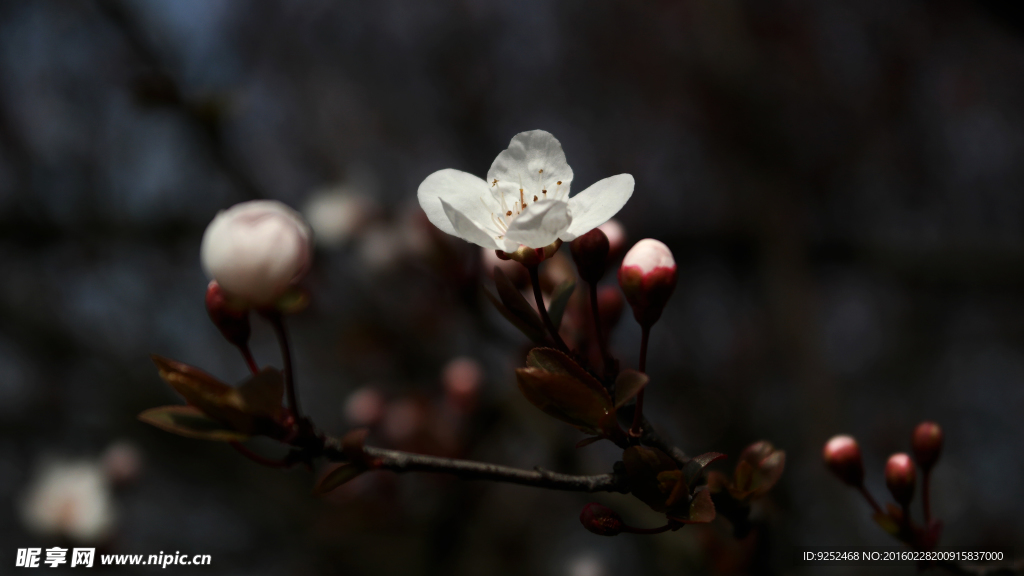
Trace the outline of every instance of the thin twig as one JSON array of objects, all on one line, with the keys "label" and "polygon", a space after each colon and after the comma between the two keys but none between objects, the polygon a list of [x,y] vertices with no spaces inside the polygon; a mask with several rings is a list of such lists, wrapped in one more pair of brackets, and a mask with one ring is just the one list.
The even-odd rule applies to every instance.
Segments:
[{"label": "thin twig", "polygon": [[[643,411],[643,405],[645,389],[641,389],[637,395],[633,421],[629,434],[634,437],[639,437],[642,435]],[[650,326],[645,324],[642,328],[641,344],[638,368],[641,373],[646,373],[646,361],[648,346]]]},{"label": "thin twig", "polygon": [[570,354],[568,347],[559,335],[558,330],[554,327],[546,308],[541,290],[537,265],[525,266],[529,272],[539,313],[547,329],[550,333],[558,349],[566,354]]},{"label": "thin twig", "polygon": [[263,313],[263,315],[272,325],[279,343],[282,358],[285,386],[288,403],[288,406],[297,422],[302,420],[294,383],[294,373],[291,352],[286,329],[284,323],[282,314],[275,310]]},{"label": "thin twig", "polygon": [[[543,470],[527,470],[494,464],[424,455],[367,446],[362,451],[373,464],[373,468],[388,470],[398,473],[415,472],[426,472],[450,474],[466,480],[489,480],[557,490],[584,492],[628,492],[624,477],[618,474],[570,475]],[[323,456],[331,461],[346,462],[352,460],[342,451],[340,439],[328,438],[325,443]]]}]

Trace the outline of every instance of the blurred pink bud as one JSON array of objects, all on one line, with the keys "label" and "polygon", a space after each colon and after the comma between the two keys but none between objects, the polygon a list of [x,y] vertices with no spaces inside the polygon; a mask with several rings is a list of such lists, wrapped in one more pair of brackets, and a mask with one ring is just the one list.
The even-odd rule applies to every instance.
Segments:
[{"label": "blurred pink bud", "polygon": [[445,367],[442,376],[444,390],[447,402],[461,412],[470,412],[475,407],[483,378],[483,371],[480,365],[476,360],[466,357],[452,359]]},{"label": "blurred pink bud", "polygon": [[101,464],[109,480],[115,485],[126,485],[136,481],[141,473],[143,464],[141,451],[132,443],[127,441],[118,441],[108,447],[101,456]]},{"label": "blurred pink bud", "polygon": [[596,503],[589,503],[583,509],[580,516],[580,521],[586,529],[596,534],[606,536],[615,536],[622,532],[624,528],[624,524],[620,516],[612,510],[606,507]]},{"label": "blurred pink bud", "polygon": [[609,240],[602,230],[596,228],[573,240],[570,244],[570,251],[575,262],[581,278],[591,284],[596,284],[605,273],[609,250]]},{"label": "blurred pink bud", "polygon": [[941,429],[937,423],[928,421],[920,423],[914,430],[912,438],[912,447],[915,458],[918,464],[925,470],[929,470],[937,461],[939,457],[943,443],[943,434]]},{"label": "blurred pink bud", "polygon": [[389,406],[385,412],[382,427],[385,434],[396,443],[408,442],[416,437],[423,425],[425,416],[422,406],[414,399],[401,399]]},{"label": "blurred pink bud", "polygon": [[608,257],[611,262],[617,259],[624,253],[627,238],[625,228],[616,219],[612,219],[597,227],[607,236],[609,244],[609,252]]},{"label": "blurred pink bud", "polygon": [[909,455],[901,453],[891,455],[885,467],[886,484],[894,498],[898,503],[905,506],[909,504],[913,496],[916,479],[916,472],[914,464]]},{"label": "blurred pink bud", "polygon": [[379,422],[384,415],[385,401],[382,394],[377,390],[371,387],[364,387],[357,390],[349,396],[344,405],[344,414],[349,423],[356,427],[372,426]]},{"label": "blurred pink bud", "polygon": [[854,487],[859,487],[863,486],[864,472],[863,461],[859,446],[855,439],[848,435],[837,435],[830,439],[824,447],[823,456],[825,462],[831,471],[845,483]]},{"label": "blurred pink bud", "polygon": [[642,239],[625,255],[618,274],[618,280],[626,299],[630,303],[636,319],[642,326],[649,327],[659,319],[666,303],[675,288],[677,277],[677,268],[671,252],[667,246],[661,242],[653,239]]},{"label": "blurred pink bud", "polygon": [[211,280],[206,293],[205,302],[208,314],[211,320],[229,342],[239,347],[247,346],[251,333],[251,328],[248,308],[229,301],[224,292],[216,280]]},{"label": "blurred pink bud", "polygon": [[217,214],[204,233],[200,250],[202,264],[207,275],[218,282],[225,292],[255,307],[268,306],[304,277],[312,263],[312,233],[309,226],[298,213],[279,202],[270,200],[256,200],[238,204]]}]

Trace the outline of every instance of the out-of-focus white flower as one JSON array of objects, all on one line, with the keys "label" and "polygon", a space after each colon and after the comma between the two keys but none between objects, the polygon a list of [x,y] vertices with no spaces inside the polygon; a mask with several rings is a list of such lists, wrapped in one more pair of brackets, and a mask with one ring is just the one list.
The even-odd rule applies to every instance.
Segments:
[{"label": "out-of-focus white flower", "polygon": [[605,569],[604,564],[598,556],[594,554],[584,554],[570,560],[567,572],[569,576],[606,576],[609,572]]},{"label": "out-of-focus white flower", "polygon": [[312,258],[312,230],[298,213],[278,201],[258,200],[238,204],[217,214],[204,233],[201,248],[202,265],[208,276],[217,281],[225,292],[253,306],[270,305],[308,272]]},{"label": "out-of-focus white flower", "polygon": [[140,451],[134,443],[123,440],[111,444],[104,452],[101,457],[101,461],[104,471],[111,482],[116,485],[129,484],[138,478],[142,469],[142,456]]},{"label": "out-of-focus white flower", "polygon": [[512,252],[522,245],[532,248],[541,248],[559,240],[570,241],[605,222],[619,211],[634,191],[634,178],[627,173],[602,179],[574,197],[569,196],[573,173],[567,162],[560,142],[545,130],[518,133],[492,163],[486,181],[474,175],[454,169],[444,169],[430,175],[419,186],[417,199],[431,222],[442,231],[489,249]]},{"label": "out-of-focus white flower", "polygon": [[81,543],[99,543],[110,535],[115,525],[115,510],[107,478],[100,463],[88,461],[54,461],[42,466],[30,485],[24,499],[21,514],[26,527],[31,531],[43,536],[62,536]]},{"label": "out-of-focus white flower", "polygon": [[339,247],[346,243],[370,218],[377,208],[370,198],[344,186],[336,186],[314,193],[303,207],[303,213],[313,229],[318,244],[327,247]]},{"label": "out-of-focus white flower", "polygon": [[383,416],[385,408],[385,401],[383,395],[373,387],[367,386],[357,390],[349,396],[344,405],[344,413],[347,420],[354,426],[369,426],[378,422]]}]

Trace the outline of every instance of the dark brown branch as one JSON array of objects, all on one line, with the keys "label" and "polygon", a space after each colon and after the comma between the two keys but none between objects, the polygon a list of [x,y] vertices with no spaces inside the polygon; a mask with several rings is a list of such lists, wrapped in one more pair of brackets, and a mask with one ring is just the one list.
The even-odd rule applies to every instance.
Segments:
[{"label": "dark brown branch", "polygon": [[[488,480],[558,490],[584,492],[628,492],[624,477],[618,474],[578,475],[568,475],[540,469],[528,470],[487,463],[431,456],[367,446],[362,451],[374,463],[374,467],[399,473],[412,472],[426,472],[450,474],[465,480]],[[328,438],[325,442],[324,457],[332,461],[347,462],[351,459],[342,451],[340,439]]]}]

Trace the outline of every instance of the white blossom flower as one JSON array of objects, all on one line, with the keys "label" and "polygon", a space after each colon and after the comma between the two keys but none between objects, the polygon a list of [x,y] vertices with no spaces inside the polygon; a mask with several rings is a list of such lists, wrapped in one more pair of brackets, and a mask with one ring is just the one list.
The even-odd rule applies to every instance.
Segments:
[{"label": "white blossom flower", "polygon": [[441,230],[488,249],[512,252],[520,245],[541,249],[557,240],[570,241],[607,221],[622,208],[634,190],[634,178],[628,174],[621,174],[600,180],[579,194],[569,197],[573,175],[559,141],[546,131],[535,130],[517,134],[492,163],[486,181],[472,174],[453,169],[444,169],[430,175],[419,186],[417,199],[431,222]]},{"label": "white blossom flower", "polygon": [[308,272],[312,258],[312,230],[297,212],[279,202],[270,200],[256,200],[238,204],[217,214],[204,233],[201,246],[201,260],[207,275],[216,280],[224,291],[254,306],[264,306],[272,303]]},{"label": "white blossom flower", "polygon": [[99,543],[112,533],[115,522],[114,504],[107,477],[99,463],[90,461],[53,461],[43,465],[26,493],[21,510],[23,520],[30,531],[47,536],[61,536],[83,543]]}]

